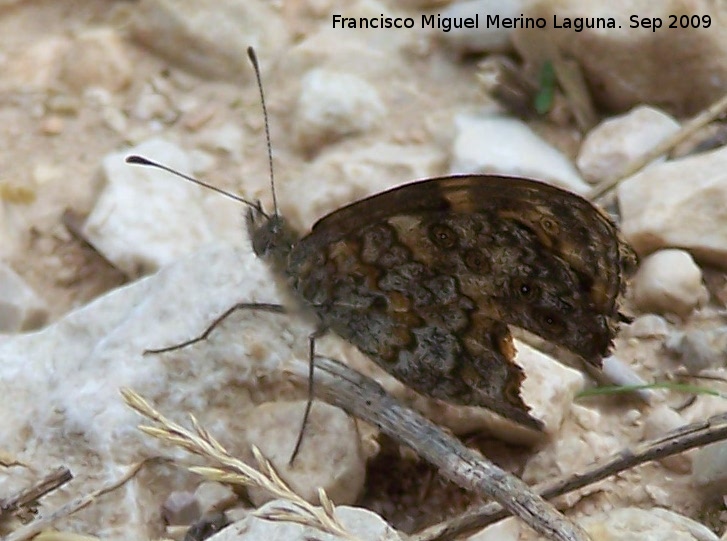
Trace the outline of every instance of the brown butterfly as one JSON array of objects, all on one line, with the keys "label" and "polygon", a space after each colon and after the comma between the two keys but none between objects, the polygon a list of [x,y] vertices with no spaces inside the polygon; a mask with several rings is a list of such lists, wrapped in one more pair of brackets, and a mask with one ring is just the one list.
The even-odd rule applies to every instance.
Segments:
[{"label": "brown butterfly", "polygon": [[597,367],[608,352],[617,329],[617,298],[624,288],[624,275],[634,262],[633,252],[620,238],[614,222],[586,199],[557,187],[524,178],[484,175],[433,178],[407,184],[347,205],[319,220],[302,239],[279,214],[267,215],[260,209],[250,209],[248,223],[253,248],[290,286],[303,307],[314,311],[323,330],[330,330],[349,341],[394,377],[421,393],[453,403],[485,407],[524,425],[538,430],[543,424],[531,416],[519,393],[523,372],[513,361],[515,351],[508,325],[521,327],[571,351]]},{"label": "brown butterfly", "polygon": [[[622,241],[612,220],[589,201],[568,191],[547,184],[523,178],[488,175],[448,176],[413,182],[352,203],[322,218],[302,238],[278,212],[273,185],[274,212],[268,215],[261,206],[180,174],[248,205],[247,226],[255,254],[264,259],[293,292],[302,309],[312,312],[319,322],[319,332],[310,339],[311,371],[315,336],[329,329],[351,343],[401,382],[426,395],[452,403],[486,407],[511,420],[538,430],[543,424],[531,416],[519,393],[523,372],[514,362],[515,351],[508,325],[519,326],[573,352],[597,367],[612,345],[619,317],[616,300],[624,287],[624,275],[634,267],[634,252]],[[158,352],[179,348],[205,338],[213,327],[231,312],[239,308],[284,311],[281,305],[242,303],[232,307],[199,337]],[[133,155],[126,162],[170,168]],[[253,51],[249,51],[260,87],[259,70]],[[265,124],[272,175],[267,115]]]}]

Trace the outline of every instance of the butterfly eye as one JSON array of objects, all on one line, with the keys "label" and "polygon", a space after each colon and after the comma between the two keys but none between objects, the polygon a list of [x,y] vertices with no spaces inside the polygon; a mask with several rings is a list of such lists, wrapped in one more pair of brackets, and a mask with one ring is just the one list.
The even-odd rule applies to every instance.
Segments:
[{"label": "butterfly eye", "polygon": [[486,256],[478,250],[472,249],[466,251],[464,255],[464,263],[467,269],[474,273],[483,274],[490,272],[490,263]]},{"label": "butterfly eye", "polygon": [[449,226],[442,224],[433,224],[429,230],[429,239],[438,247],[446,250],[455,248],[458,243],[457,233]]}]

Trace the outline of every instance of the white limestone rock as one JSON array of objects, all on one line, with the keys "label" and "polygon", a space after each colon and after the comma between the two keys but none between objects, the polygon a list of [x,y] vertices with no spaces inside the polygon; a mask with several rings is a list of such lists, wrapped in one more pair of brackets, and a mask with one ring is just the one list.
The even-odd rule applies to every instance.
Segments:
[{"label": "white limestone rock", "polygon": [[[663,403],[650,409],[644,419],[644,437],[650,439],[655,439],[687,424],[687,421],[676,411]],[[692,466],[692,454],[688,453],[680,453],[680,454],[669,456],[658,461],[666,468],[680,474],[685,474],[691,472]]]},{"label": "white limestone rock", "polygon": [[244,139],[244,133],[240,126],[231,122],[220,125],[204,129],[198,135],[198,139],[199,146],[206,150],[214,152],[223,152],[238,159],[242,154]]},{"label": "white limestone rock", "polygon": [[374,86],[358,76],[343,72],[323,69],[313,69],[304,75],[293,119],[294,136],[299,147],[307,152],[319,150],[323,146],[348,136],[364,133],[373,129],[382,121],[386,114],[386,108]]},{"label": "white limestone rock", "polygon": [[595,540],[622,539],[620,540],[632,539],[642,541],[718,541],[717,536],[705,526],[687,517],[666,509],[656,507],[651,509],[629,508],[616,509],[594,517],[585,518],[580,522],[588,532],[592,532]]},{"label": "white limestone rock", "polygon": [[[314,401],[305,429],[300,449],[292,465],[289,460],[299,434],[306,404],[305,400],[290,402],[270,402],[258,405],[247,413],[245,437],[249,445],[255,445],[273,465],[277,473],[296,494],[313,503],[318,503],[318,488],[323,488],[330,499],[337,505],[353,504],[357,501],[364,487],[366,471],[366,459],[363,455],[356,421],[340,409],[319,401]],[[254,505],[259,506],[275,497],[262,489],[249,489],[249,495]],[[246,456],[246,462],[255,465],[254,458],[250,451]]]},{"label": "white limestone rock", "polygon": [[447,158],[441,150],[429,145],[403,145],[377,142],[362,148],[358,145],[349,149],[344,144],[321,155],[307,167],[296,179],[278,190],[284,215],[302,231],[309,231],[316,220],[348,203],[413,180],[431,176],[443,168]]},{"label": "white limestone rock", "polygon": [[0,261],[0,333],[16,333],[36,329],[45,324],[49,315],[48,307],[45,301],[10,267]]},{"label": "white limestone rock", "polygon": [[[592,541],[611,541],[615,540],[630,541],[719,541],[718,537],[706,527],[691,519],[668,510],[660,508],[644,509],[632,507],[615,509],[592,516],[581,518],[578,523],[590,534]],[[546,541],[544,537],[540,536],[516,519],[512,517],[491,526],[468,538],[468,541]]]},{"label": "white limestone rock", "polygon": [[443,18],[473,18],[479,14],[479,27],[455,29],[445,32],[441,29],[435,29],[431,32],[444,43],[461,54],[475,53],[498,52],[508,51],[512,48],[511,37],[513,29],[498,25],[486,25],[487,16],[493,17],[508,18],[518,17],[522,12],[525,4],[524,0],[509,0],[505,1],[489,0],[470,0],[455,3],[437,12]]},{"label": "white limestone rock", "polygon": [[450,166],[450,174],[483,173],[530,177],[554,184],[578,193],[585,193],[589,188],[568,158],[533,132],[525,123],[519,120],[502,116],[489,116],[462,114],[455,119],[457,133],[454,143],[452,162]]},{"label": "white limestone rock", "polygon": [[[224,320],[203,343],[165,354],[142,355],[145,349],[172,345],[196,336],[236,301],[280,302],[266,267],[249,251],[218,244],[200,251],[150,277],[114,291],[77,310],[39,332],[9,337],[0,343],[0,412],[0,437],[4,452],[29,465],[40,475],[62,464],[73,470],[76,489],[85,493],[111,480],[140,458],[156,454],[181,456],[185,453],[141,434],[136,428],[141,419],[122,403],[119,388],[133,388],[175,421],[187,424],[186,413],[192,413],[235,456],[242,457],[246,451],[244,414],[260,400],[302,395],[304,388],[295,395],[284,373],[284,365],[307,362],[307,343],[312,327],[297,316],[242,311]],[[121,491],[100,499],[82,515],[83,530],[107,538],[141,539],[147,537],[151,523],[158,524],[159,503],[180,486],[191,487],[201,480],[182,469],[167,470],[152,483],[130,483]],[[12,468],[3,472],[4,489],[11,493],[28,484],[27,469]],[[56,508],[69,500],[66,491],[57,491],[43,498],[41,512]]]},{"label": "white limestone rock", "polygon": [[204,481],[194,490],[194,495],[199,505],[202,516],[222,511],[238,501],[238,497],[235,493],[230,485],[212,481]]},{"label": "white limestone rock", "polygon": [[727,328],[721,326],[713,329],[690,328],[683,332],[677,332],[672,334],[665,344],[666,350],[683,363],[689,374],[697,375],[703,370],[711,368],[720,368],[727,365]]},{"label": "white limestone rock", "polygon": [[581,146],[576,164],[588,182],[596,183],[618,175],[623,168],[645,154],[663,140],[680,129],[680,125],[673,117],[653,107],[639,106],[623,115],[606,120],[591,130],[586,136]]},{"label": "white limestone rock", "polygon": [[[538,539],[534,532],[527,528],[523,528],[519,520],[513,517],[509,517],[486,527],[477,533],[466,538],[469,541],[534,541]],[[525,536],[529,530],[530,540]]]},{"label": "white limestone rock", "polygon": [[[3,76],[0,82],[0,88],[10,91],[27,90],[45,90],[56,84],[66,54],[71,46],[72,40],[67,37],[60,37],[56,35],[50,35],[45,38],[29,44],[16,53],[3,59]],[[52,98],[47,101],[52,102]]]},{"label": "white limestone rock", "polygon": [[703,283],[701,270],[696,264],[689,253],[682,250],[659,250],[642,260],[639,268],[632,281],[631,292],[635,304],[641,311],[659,314],[674,314],[680,317],[685,318],[694,310],[705,303],[708,298],[708,293]]},{"label": "white limestone rock", "polygon": [[656,314],[644,314],[635,318],[631,324],[622,328],[622,335],[628,338],[644,339],[645,338],[664,338],[670,335],[669,325],[665,318]]},{"label": "white limestone rock", "polygon": [[64,56],[60,73],[60,79],[70,88],[79,93],[90,87],[102,87],[111,92],[119,92],[125,88],[131,83],[133,72],[132,64],[121,36],[113,28],[94,28],[80,33],[76,36]]},{"label": "white limestone rock", "polygon": [[[327,541],[349,541],[351,537],[341,537],[330,534],[313,527],[288,521],[274,520],[265,519],[266,514],[274,515],[281,511],[287,514],[298,511],[291,507],[291,503],[283,500],[276,500],[266,504],[256,514],[248,516],[224,529],[207,540],[212,541],[258,541],[263,539],[267,541],[307,541],[311,539],[319,539]],[[362,508],[340,506],[335,509],[335,517],[347,532],[357,539],[361,539],[381,541],[401,541],[401,536],[379,516],[372,512]]]},{"label": "white limestone rock", "polygon": [[351,18],[379,18],[382,14],[393,17],[409,15],[405,13],[396,11],[396,6],[376,0],[357,0],[346,4],[346,9],[331,10],[326,14],[325,23],[306,35],[297,43],[290,47],[280,59],[279,72],[287,75],[297,82],[309,71],[318,68],[334,70],[356,75],[370,82],[382,82],[385,87],[393,70],[400,75],[410,72],[411,68],[402,54],[402,50],[411,49],[416,50],[422,34],[413,30],[385,29],[342,29],[340,26],[333,28],[331,11]]},{"label": "white limestone rock", "polygon": [[727,147],[717,150],[665,163],[652,165],[621,183],[617,189],[622,219],[621,228],[623,235],[641,256],[663,248],[679,247],[688,251],[698,260],[727,270],[727,228],[717,225],[725,222],[727,203]]},{"label": "white limestone rock", "polygon": [[[159,139],[148,141],[126,151],[108,154],[103,161],[103,172],[106,183],[83,227],[84,236],[109,260],[131,278],[154,272],[162,266],[176,260],[202,246],[220,239],[238,240],[243,237],[239,227],[219,227],[220,221],[226,224],[240,222],[240,204],[158,169],[127,164],[123,161],[128,155],[139,154],[189,174],[191,168],[189,156],[177,146]],[[227,221],[222,220],[221,216],[227,216]]]},{"label": "white limestone rock", "polygon": [[191,525],[200,518],[202,514],[199,502],[194,493],[187,491],[172,491],[162,505],[162,514],[165,524],[172,525]]},{"label": "white limestone rock", "polygon": [[[568,420],[557,436],[547,440],[539,447],[539,451],[529,458],[521,476],[524,481],[531,485],[575,472],[585,471],[595,462],[601,459],[610,458],[622,448],[623,444],[619,436],[609,429],[608,415],[598,409],[576,404],[571,405]],[[583,492],[587,494],[591,491],[589,487],[586,491],[577,491],[569,496],[568,505],[575,505],[583,496]]]},{"label": "white limestone rock", "polygon": [[727,442],[721,441],[701,447],[695,451],[693,461],[693,477],[694,481],[697,485],[702,487],[711,495],[716,496],[720,496],[724,495],[724,487],[727,482]]},{"label": "white limestone rock", "polygon": [[263,58],[271,57],[289,42],[290,38],[280,17],[268,3],[260,0],[241,2],[233,0],[198,0],[194,2],[179,0],[143,0],[136,5],[129,22],[129,32],[137,42],[181,67],[204,76],[227,80],[252,80],[253,73],[247,57],[247,48],[252,45]]},{"label": "white limestone rock", "polygon": [[[534,74],[549,57],[549,50],[556,49],[565,57],[573,59],[583,71],[596,105],[615,111],[624,111],[643,103],[659,103],[663,109],[677,116],[693,114],[710,105],[723,96],[727,81],[727,27],[724,22],[727,15],[723,4],[700,0],[690,3],[688,13],[678,9],[679,3],[656,0],[623,0],[617,3],[594,0],[539,0],[529,4],[524,11],[524,17],[545,17],[547,27],[542,29],[518,29],[513,35],[514,45]],[[614,29],[602,28],[575,31],[575,18],[613,18]],[[636,15],[639,22],[643,18],[661,18],[662,28],[632,27],[631,15]],[[689,16],[688,28],[667,28],[673,21],[670,15]],[[707,29],[701,24],[703,15],[711,18],[711,25]],[[665,59],[678,70],[663,69]],[[571,20],[571,28],[563,28],[566,17]],[[558,20],[559,29],[554,23],[554,16]]]}]

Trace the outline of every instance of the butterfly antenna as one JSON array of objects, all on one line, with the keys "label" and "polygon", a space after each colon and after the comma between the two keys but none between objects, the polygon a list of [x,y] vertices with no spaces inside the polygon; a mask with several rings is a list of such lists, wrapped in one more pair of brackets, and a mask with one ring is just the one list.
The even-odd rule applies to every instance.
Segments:
[{"label": "butterfly antenna", "polygon": [[272,149],[268,116],[261,77],[258,60],[254,48],[250,46],[247,50],[248,55],[254,70],[259,91],[264,121],[269,167],[271,189],[274,215],[278,217],[278,209],[276,192],[275,188]]},{"label": "butterfly antenna", "polygon": [[130,155],[125,158],[126,163],[156,168],[163,170],[188,181],[216,192],[224,196],[249,206],[265,215],[259,203],[253,203],[239,196],[180,172],[170,167],[138,155]]}]

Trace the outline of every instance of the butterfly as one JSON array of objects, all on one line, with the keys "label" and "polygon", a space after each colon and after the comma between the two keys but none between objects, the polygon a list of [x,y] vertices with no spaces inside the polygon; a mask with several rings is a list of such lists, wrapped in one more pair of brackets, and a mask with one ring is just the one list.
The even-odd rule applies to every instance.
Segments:
[{"label": "butterfly", "polygon": [[247,219],[253,249],[291,289],[302,308],[315,314],[322,330],[330,330],[352,344],[398,380],[422,394],[457,404],[482,406],[529,428],[541,429],[543,423],[531,416],[519,393],[524,374],[514,360],[515,351],[508,325],[518,326],[575,353],[596,367],[608,352],[618,328],[619,317],[617,300],[636,258],[609,217],[586,199],[555,186],[524,178],[487,175],[438,177],[406,184],[347,205],[320,219],[305,237],[296,233],[279,214],[266,215],[260,208],[250,208]]}]

